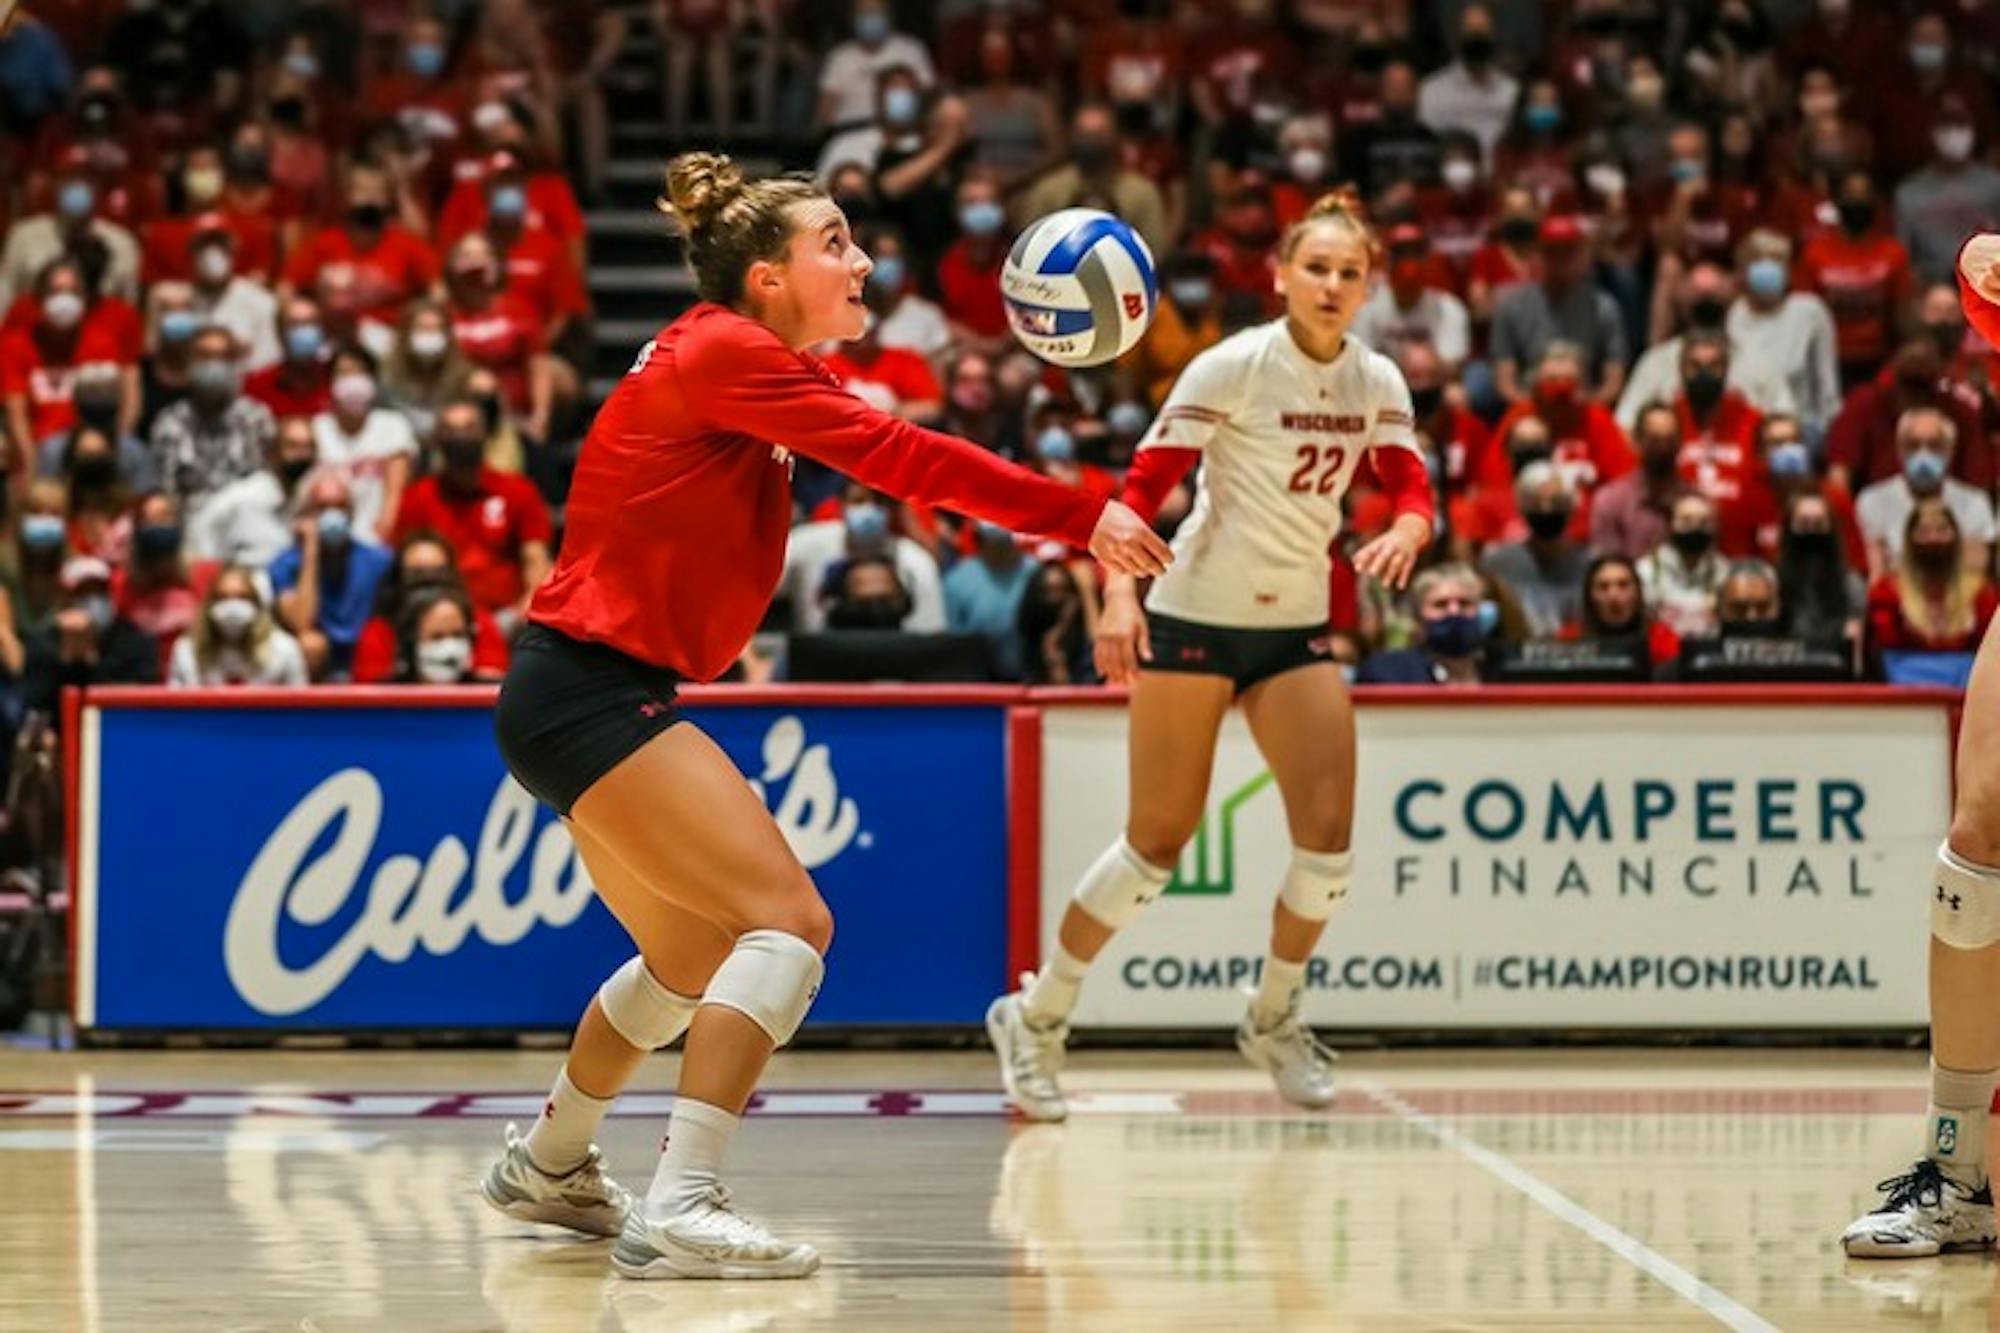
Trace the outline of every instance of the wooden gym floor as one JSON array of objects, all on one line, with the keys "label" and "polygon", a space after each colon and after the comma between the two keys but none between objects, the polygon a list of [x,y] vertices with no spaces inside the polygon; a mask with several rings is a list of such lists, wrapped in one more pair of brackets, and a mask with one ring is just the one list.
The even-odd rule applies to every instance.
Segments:
[{"label": "wooden gym floor", "polygon": [[[1868,1264],[1843,1259],[1834,1236],[1915,1153],[1925,1080],[1921,1053],[1813,1051],[1471,1051],[1348,1054],[1340,1103],[1327,1114],[1288,1113],[1231,1053],[1082,1053],[1071,1058],[1076,1111],[1066,1126],[1027,1126],[1000,1116],[987,1057],[968,1054],[788,1053],[775,1061],[766,1096],[733,1149],[731,1179],[747,1208],[823,1249],[820,1276],[792,1283],[634,1283],[609,1275],[606,1244],[537,1233],[489,1212],[473,1192],[509,1118],[530,1119],[559,1059],[555,1052],[0,1052],[0,1330],[361,1330],[736,1333],[752,1330],[997,1330],[1666,1329],[2000,1329],[1994,1257]],[[650,1176],[673,1060],[651,1066],[602,1136],[613,1169],[641,1191]]]}]

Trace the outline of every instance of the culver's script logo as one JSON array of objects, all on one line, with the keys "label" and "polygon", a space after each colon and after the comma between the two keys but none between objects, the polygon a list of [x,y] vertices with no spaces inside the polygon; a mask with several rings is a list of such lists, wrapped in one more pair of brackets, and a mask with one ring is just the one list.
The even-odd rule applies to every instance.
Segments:
[{"label": "culver's script logo", "polygon": [[[471,851],[457,835],[445,834],[424,859],[406,852],[389,855],[368,878],[363,909],[345,933],[310,962],[295,966],[281,955],[280,934],[287,922],[306,928],[325,925],[350,905],[376,847],[384,797],[374,774],[352,766],[327,777],[302,798],[268,837],[239,884],[225,924],[224,959],[229,980],[246,1003],[269,1016],[301,1013],[326,999],[371,954],[389,964],[406,962],[419,946],[436,957],[452,954],[474,933],[491,946],[515,945],[538,925],[559,928],[577,921],[592,897],[592,884],[565,825],[551,820],[536,833],[537,801],[509,777],[498,783]],[[761,773],[749,784],[766,803],[794,852],[809,870],[830,862],[858,839],[867,846],[856,802],[840,794],[827,745],[809,745],[800,719],[788,715],[773,722],[763,741]],[[526,856],[527,892],[511,901],[504,886]],[[310,855],[338,827],[329,846]]]}]

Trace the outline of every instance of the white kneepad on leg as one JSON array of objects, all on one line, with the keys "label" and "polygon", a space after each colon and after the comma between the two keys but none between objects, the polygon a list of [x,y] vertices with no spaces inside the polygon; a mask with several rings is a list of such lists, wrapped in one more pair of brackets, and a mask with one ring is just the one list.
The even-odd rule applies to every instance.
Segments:
[{"label": "white kneepad on leg", "polygon": [[701,1002],[734,1009],[752,1020],[770,1036],[777,1048],[786,1045],[801,1025],[823,979],[824,965],[820,954],[803,939],[781,931],[764,929],[744,933],[712,978]]},{"label": "white kneepad on leg", "polygon": [[1289,911],[1304,920],[1328,921],[1346,905],[1352,866],[1351,852],[1327,853],[1309,851],[1295,847],[1281,887],[1280,900]]},{"label": "white kneepad on leg", "polygon": [[657,1050],[674,1042],[688,1026],[698,1002],[669,990],[650,973],[641,956],[635,955],[604,981],[598,993],[599,1006],[611,1026],[628,1044],[645,1051]]},{"label": "white kneepad on leg", "polygon": [[1148,863],[1122,835],[1090,868],[1077,886],[1073,900],[1093,919],[1113,930],[1121,928],[1163,892],[1174,872]]},{"label": "white kneepad on leg", "polygon": [[1975,950],[2000,941],[2000,869],[1979,865],[1962,858],[1945,845],[1939,849],[1931,907],[1931,934],[1941,942],[1956,949]]}]

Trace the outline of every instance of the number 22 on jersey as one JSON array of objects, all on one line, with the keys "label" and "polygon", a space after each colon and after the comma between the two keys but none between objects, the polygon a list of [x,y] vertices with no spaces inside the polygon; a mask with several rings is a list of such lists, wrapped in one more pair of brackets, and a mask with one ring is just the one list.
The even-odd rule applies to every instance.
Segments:
[{"label": "number 22 on jersey", "polygon": [[1289,491],[1296,493],[1328,495],[1338,487],[1340,475],[1347,456],[1345,448],[1339,445],[1320,446],[1309,443],[1297,446],[1299,464],[1289,482]]}]

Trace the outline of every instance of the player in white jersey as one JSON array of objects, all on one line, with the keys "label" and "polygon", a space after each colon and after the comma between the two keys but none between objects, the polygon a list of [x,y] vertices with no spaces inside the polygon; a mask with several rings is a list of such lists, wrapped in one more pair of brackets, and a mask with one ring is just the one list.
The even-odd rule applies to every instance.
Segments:
[{"label": "player in white jersey", "polygon": [[988,1009],[987,1022],[1010,1098],[1032,1120],[1060,1120],[1067,1111],[1057,1080],[1072,1012],[1088,965],[1114,933],[1163,891],[1204,810],[1219,728],[1237,699],[1282,794],[1294,852],[1275,905],[1270,950],[1236,1038],[1240,1049],[1295,1104],[1318,1107],[1332,1101],[1331,1057],[1299,1019],[1300,991],[1308,960],[1325,926],[1347,897],[1355,761],[1352,707],[1329,647],[1329,548],[1341,525],[1341,501],[1364,454],[1397,510],[1391,529],[1356,553],[1356,568],[1400,588],[1431,538],[1433,497],[1406,385],[1394,363],[1347,334],[1364,299],[1377,245],[1347,195],[1324,197],[1279,243],[1277,285],[1287,313],[1274,322],[1243,331],[1198,355],[1182,374],[1141,446],[1126,486],[1126,501],[1148,516],[1197,461],[1203,462],[1194,507],[1174,539],[1175,562],[1141,607],[1134,580],[1110,578],[1095,651],[1106,680],[1132,684],[1127,828],[1078,882],[1051,958]]}]

